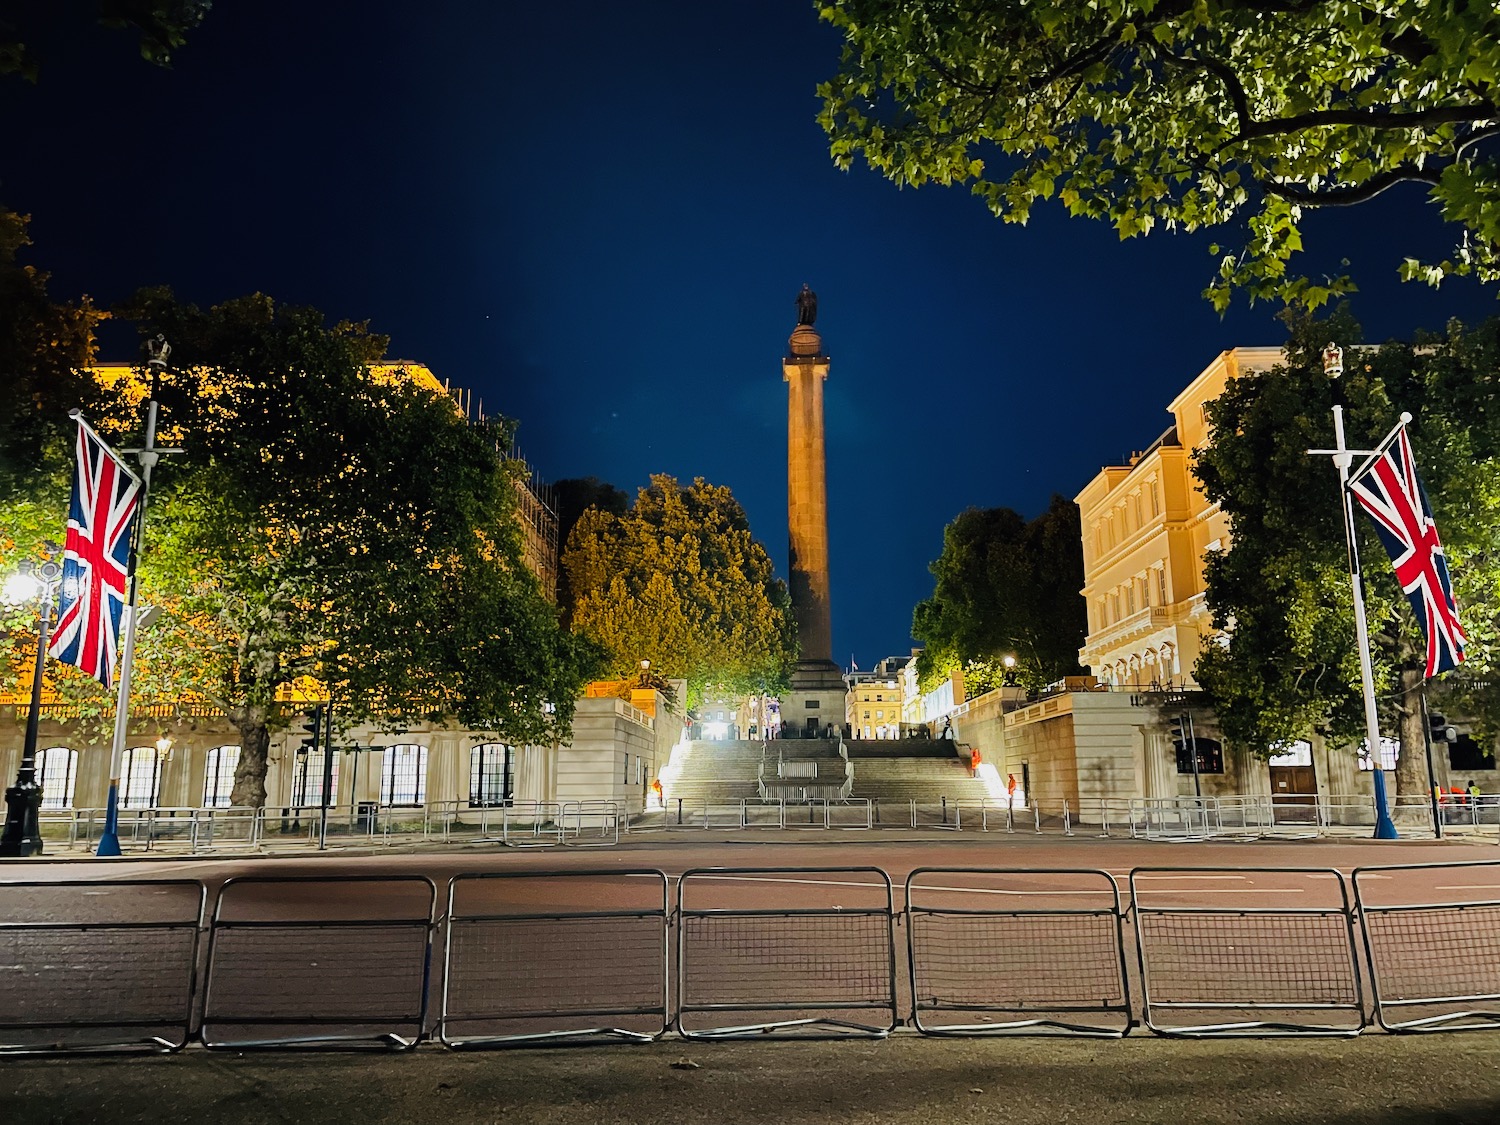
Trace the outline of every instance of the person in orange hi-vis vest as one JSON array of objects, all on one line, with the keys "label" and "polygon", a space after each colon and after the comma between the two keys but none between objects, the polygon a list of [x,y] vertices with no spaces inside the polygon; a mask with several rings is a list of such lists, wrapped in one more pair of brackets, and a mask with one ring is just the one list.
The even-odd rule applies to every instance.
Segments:
[{"label": "person in orange hi-vis vest", "polygon": [[1015,794],[1017,787],[1017,782],[1013,773],[1008,773],[1006,786],[1009,802],[1013,803]]},{"label": "person in orange hi-vis vest", "polygon": [[652,779],[651,788],[660,807],[665,807],[664,802],[663,789],[659,777]]},{"label": "person in orange hi-vis vest", "polygon": [[977,776],[977,771],[982,762],[982,755],[980,749],[976,747],[971,750],[971,758],[970,762],[971,772],[971,776]]}]

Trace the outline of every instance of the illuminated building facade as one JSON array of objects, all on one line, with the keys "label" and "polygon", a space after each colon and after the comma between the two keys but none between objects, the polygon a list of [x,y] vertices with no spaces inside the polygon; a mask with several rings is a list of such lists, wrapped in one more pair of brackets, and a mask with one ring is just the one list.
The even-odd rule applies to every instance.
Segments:
[{"label": "illuminated building facade", "polygon": [[1172,425],[1143,452],[1133,455],[1125,465],[1104,467],[1076,497],[1081,517],[1088,632],[1079,660],[1104,684],[1149,689],[1197,688],[1191,673],[1204,639],[1212,630],[1204,600],[1203,555],[1229,547],[1228,518],[1205,497],[1192,472],[1192,456],[1210,437],[1205,405],[1222,394],[1229,379],[1268,369],[1282,359],[1279,348],[1238,348],[1222,353],[1171,402]]}]

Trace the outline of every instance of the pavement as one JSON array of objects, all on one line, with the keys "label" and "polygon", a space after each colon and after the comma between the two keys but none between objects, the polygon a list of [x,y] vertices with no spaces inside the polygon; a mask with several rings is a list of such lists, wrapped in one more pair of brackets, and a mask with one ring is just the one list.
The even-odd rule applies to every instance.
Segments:
[{"label": "pavement", "polygon": [[778,1125],[964,1125],[971,1122],[1038,1125],[1492,1125],[1500,1119],[1500,1036],[1482,1034],[1330,1040],[1183,1041],[1135,1038],[1121,1042],[1020,1039],[682,1044],[461,1053],[421,1049],[406,1054],[246,1053],[191,1051],[175,1057],[6,1061],[0,1065],[0,1120],[16,1125],[88,1125],[98,1122],[354,1125],[597,1125],[643,1122],[702,1125],[774,1122]]}]

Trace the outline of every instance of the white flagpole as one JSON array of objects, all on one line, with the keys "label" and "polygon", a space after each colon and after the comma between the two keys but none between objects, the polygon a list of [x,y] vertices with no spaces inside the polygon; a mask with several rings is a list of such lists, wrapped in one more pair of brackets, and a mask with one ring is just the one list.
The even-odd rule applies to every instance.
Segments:
[{"label": "white flagpole", "polygon": [[[1339,475],[1341,508],[1346,536],[1357,643],[1359,654],[1368,751],[1372,766],[1376,819],[1374,837],[1378,839],[1396,839],[1398,835],[1390,816],[1383,766],[1371,658],[1354,519],[1348,490],[1349,470],[1355,456],[1368,452],[1350,450],[1346,445],[1343,421],[1343,404],[1333,406],[1335,447],[1332,451],[1310,450],[1309,453],[1331,453]],[[1342,374],[1342,350],[1331,343],[1324,353],[1324,372],[1335,382]]]},{"label": "white flagpole", "polygon": [[144,447],[136,451],[141,470],[141,488],[130,555],[126,614],[117,697],[105,822],[96,851],[97,857],[121,856],[118,834],[118,800],[128,722],[135,639],[137,627],[138,569],[152,471],[161,453],[155,445],[158,411],[156,395],[159,379],[172,349],[159,335],[156,340],[147,343],[151,381]]}]

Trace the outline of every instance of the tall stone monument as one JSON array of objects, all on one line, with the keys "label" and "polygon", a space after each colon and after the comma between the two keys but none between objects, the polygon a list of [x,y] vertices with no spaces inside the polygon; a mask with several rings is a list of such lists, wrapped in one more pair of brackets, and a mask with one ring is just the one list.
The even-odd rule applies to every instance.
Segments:
[{"label": "tall stone monument", "polygon": [[807,735],[845,723],[845,684],[841,670],[832,657],[823,386],[831,365],[815,326],[817,297],[806,284],[797,298],[798,323],[791,336],[782,371],[788,386],[788,499],[790,592],[798,628],[800,657],[792,677],[791,691],[782,701],[782,728]]}]

